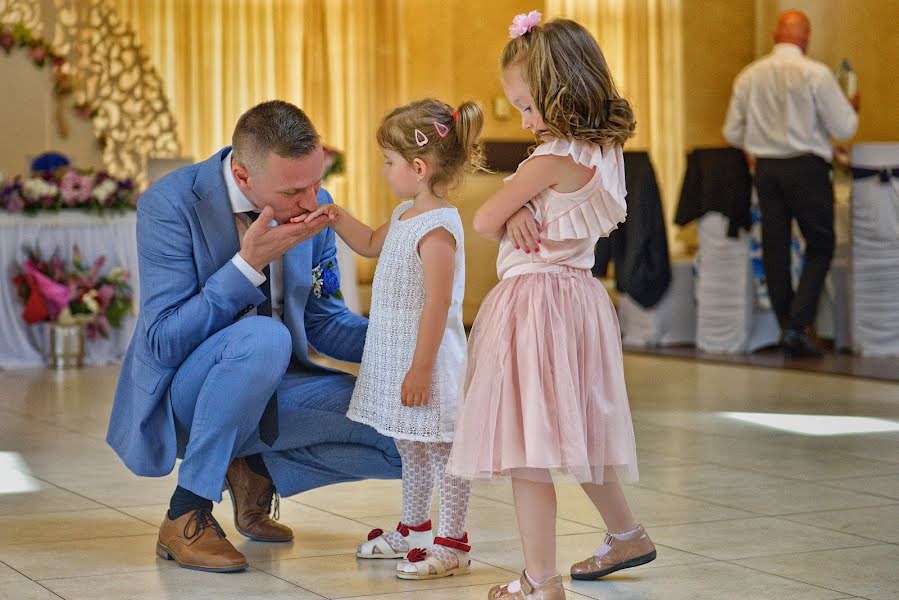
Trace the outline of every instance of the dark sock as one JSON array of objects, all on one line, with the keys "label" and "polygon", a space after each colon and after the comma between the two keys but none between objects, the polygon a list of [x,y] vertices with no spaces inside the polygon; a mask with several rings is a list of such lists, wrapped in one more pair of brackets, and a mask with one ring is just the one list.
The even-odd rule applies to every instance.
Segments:
[{"label": "dark sock", "polygon": [[266,478],[271,481],[272,478],[262,458],[261,454],[253,454],[245,457],[247,464],[252,471],[257,474]]},{"label": "dark sock", "polygon": [[170,507],[168,515],[171,520],[175,520],[187,513],[197,509],[204,508],[211,510],[213,505],[212,501],[197,495],[179,485],[176,489],[170,501]]}]

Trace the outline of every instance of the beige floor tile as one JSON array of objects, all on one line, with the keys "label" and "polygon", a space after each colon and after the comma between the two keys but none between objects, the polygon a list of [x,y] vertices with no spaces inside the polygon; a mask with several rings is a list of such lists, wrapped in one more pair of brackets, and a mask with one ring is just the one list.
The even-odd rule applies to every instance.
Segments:
[{"label": "beige floor tile", "polygon": [[0,516],[11,516],[52,512],[104,508],[101,505],[88,499],[29,476],[24,476],[21,481],[33,492],[9,493],[0,494]]},{"label": "beige floor tile", "polygon": [[18,544],[32,544],[61,541],[116,537],[154,533],[157,529],[141,521],[111,509],[98,509],[79,511],[32,514],[0,517],[0,545],[7,546]]},{"label": "beige floor tile", "polygon": [[891,499],[899,499],[899,475],[891,475],[893,476],[871,477],[863,477],[831,481],[827,481],[826,485],[837,487],[880,496]]},{"label": "beige floor tile", "polygon": [[641,570],[635,569],[620,572],[598,582],[571,581],[566,587],[591,598],[606,600],[624,599],[643,600],[833,600],[845,598],[846,594],[763,573],[731,564],[716,562]]},{"label": "beige floor tile", "polygon": [[[357,596],[343,600],[485,600],[492,585],[484,585],[456,588],[428,590],[427,592],[415,591],[387,594]],[[566,595],[566,600],[590,600],[589,597],[569,591]]]},{"label": "beige floor tile", "polygon": [[771,517],[752,518],[697,524],[654,527],[651,534],[655,542],[692,553],[720,560],[732,560],[751,557],[870,545],[871,540],[838,532],[830,531]]},{"label": "beige floor tile", "polygon": [[99,503],[116,508],[153,504],[167,503],[177,486],[177,476],[175,472],[165,477],[140,477],[132,473],[110,452],[103,466],[80,470],[67,470],[55,469],[50,473],[42,474],[42,478],[58,486],[94,500]]},{"label": "beige floor tile", "polygon": [[[649,489],[630,486],[625,491],[627,501],[636,519],[647,527],[663,525],[713,521],[754,516],[751,512],[713,504]],[[567,494],[559,498],[558,509],[559,516],[573,521],[594,525],[601,528],[605,527],[597,510],[587,496],[578,489],[576,493]]]},{"label": "beige floor tile", "polygon": [[163,599],[198,600],[321,600],[322,597],[255,569],[235,574],[209,574],[173,566],[159,571],[49,580],[41,582],[67,600],[122,600],[122,590],[128,590],[127,600],[159,600]]},{"label": "beige floor tile", "polygon": [[403,581],[395,576],[395,560],[367,560],[357,559],[354,554],[337,556],[287,560],[253,565],[280,578],[328,598],[341,598],[364,595],[373,595],[403,592],[419,592],[422,598],[427,598],[425,590],[472,586],[505,582],[514,577],[512,573],[473,561],[471,573],[467,575],[427,581]]},{"label": "beige floor tile", "polygon": [[762,488],[784,485],[793,481],[775,476],[713,464],[690,465],[652,468],[642,469],[638,486],[659,491],[697,498],[709,489],[718,489],[736,486],[752,486]]},{"label": "beige floor tile", "polygon": [[5,564],[0,562],[0,584],[9,583],[28,580],[27,578]]},{"label": "beige floor tile", "polygon": [[868,547],[775,556],[739,561],[739,564],[796,580],[833,589],[872,600],[896,600],[899,587],[899,548],[894,545],[877,545]]},{"label": "beige floor tile", "polygon": [[37,583],[28,580],[11,583],[0,583],[0,600],[58,600],[59,597]]},{"label": "beige floor tile", "polygon": [[156,570],[164,567],[166,562],[157,558],[155,552],[156,534],[113,538],[20,545],[0,547],[0,560],[34,580]]},{"label": "beige floor tile", "polygon": [[790,481],[764,486],[751,486],[738,485],[690,491],[688,495],[700,497],[716,503],[764,515],[782,515],[819,510],[845,509],[882,505],[891,501],[889,499],[859,492],[831,487],[820,484],[795,481]]},{"label": "beige floor tile", "polygon": [[[473,558],[490,565],[513,572],[520,572],[524,567],[524,559],[519,539],[512,541],[495,541],[474,544],[472,553]],[[559,572],[568,575],[571,565],[588,557],[601,545],[604,536],[600,534],[578,534],[557,537],[557,557],[556,564]],[[662,546],[658,550],[658,556],[656,560],[642,567],[638,570],[713,561],[712,559]]]},{"label": "beige floor tile", "polygon": [[[516,516],[513,507],[505,505],[500,505],[495,507],[485,508],[475,508],[470,510],[466,525],[466,529],[473,543],[484,541],[509,540],[518,540],[519,536]],[[556,523],[558,535],[593,532],[600,532],[597,528],[559,518]],[[401,514],[396,513],[391,515],[360,518],[361,521],[372,527],[388,528],[399,521]],[[439,522],[438,515],[433,512],[432,517],[435,527]]]},{"label": "beige floor tile", "polygon": [[865,537],[890,543],[899,543],[899,503],[885,506],[807,513],[792,515],[783,518],[817,527],[839,531],[850,534]]}]

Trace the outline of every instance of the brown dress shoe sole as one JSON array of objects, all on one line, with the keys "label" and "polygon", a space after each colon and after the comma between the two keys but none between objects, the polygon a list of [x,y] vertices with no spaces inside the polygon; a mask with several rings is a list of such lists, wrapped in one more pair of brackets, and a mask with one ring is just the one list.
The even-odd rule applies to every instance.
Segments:
[{"label": "brown dress shoe sole", "polygon": [[645,555],[628,560],[617,564],[607,569],[587,574],[571,574],[571,578],[575,580],[590,581],[596,580],[617,571],[646,564],[656,559],[657,555],[657,551],[653,551]]},{"label": "brown dress shoe sole", "polygon": [[275,538],[264,538],[252,535],[240,528],[238,524],[237,513],[237,506],[235,496],[230,485],[226,479],[226,488],[231,498],[233,508],[235,529],[242,535],[254,541],[263,542],[288,542],[293,540],[293,535]]},{"label": "brown dress shoe sole", "polygon": [[165,560],[174,560],[180,567],[188,569],[209,572],[214,572],[219,573],[241,571],[247,569],[249,565],[245,563],[241,565],[237,565],[222,567],[208,567],[193,565],[179,561],[173,553],[160,543],[157,542],[156,555]]}]

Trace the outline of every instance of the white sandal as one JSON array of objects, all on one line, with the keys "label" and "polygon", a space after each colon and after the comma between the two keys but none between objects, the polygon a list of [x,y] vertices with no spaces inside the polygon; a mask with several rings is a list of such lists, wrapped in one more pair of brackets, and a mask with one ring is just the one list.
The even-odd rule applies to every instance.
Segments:
[{"label": "white sandal", "polygon": [[438,537],[434,539],[434,544],[430,547],[439,546],[456,555],[457,561],[457,567],[449,568],[438,557],[431,554],[425,549],[415,548],[408,553],[406,560],[399,563],[396,568],[397,578],[409,580],[428,580],[460,575],[469,574],[471,562],[469,553],[472,547],[468,544],[467,532],[462,538],[450,538]]},{"label": "white sandal", "polygon": [[394,559],[403,558],[411,548],[430,546],[433,542],[431,520],[420,525],[410,526],[399,523],[396,530],[403,538],[404,548],[396,548],[391,545],[382,529],[373,529],[368,536],[368,541],[358,546],[356,556],[365,559]]}]

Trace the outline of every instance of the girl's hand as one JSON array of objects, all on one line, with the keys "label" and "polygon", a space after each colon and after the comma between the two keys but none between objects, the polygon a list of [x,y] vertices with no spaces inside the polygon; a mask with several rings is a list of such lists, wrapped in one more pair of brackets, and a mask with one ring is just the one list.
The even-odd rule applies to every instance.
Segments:
[{"label": "girl's hand", "polygon": [[407,373],[404,379],[401,390],[401,402],[403,406],[410,407],[427,406],[431,381],[431,370],[419,367],[412,366]]},{"label": "girl's hand", "polygon": [[334,223],[340,218],[340,209],[337,205],[331,204],[320,204],[316,210],[290,219],[291,222],[296,223],[302,222],[307,223],[322,215],[327,217],[329,223]]},{"label": "girl's hand", "polygon": [[533,215],[527,207],[522,207],[508,219],[505,225],[506,233],[514,243],[516,249],[521,250],[529,254],[532,251],[539,252],[539,247],[542,242],[540,235],[543,229],[539,222],[535,220]]}]

